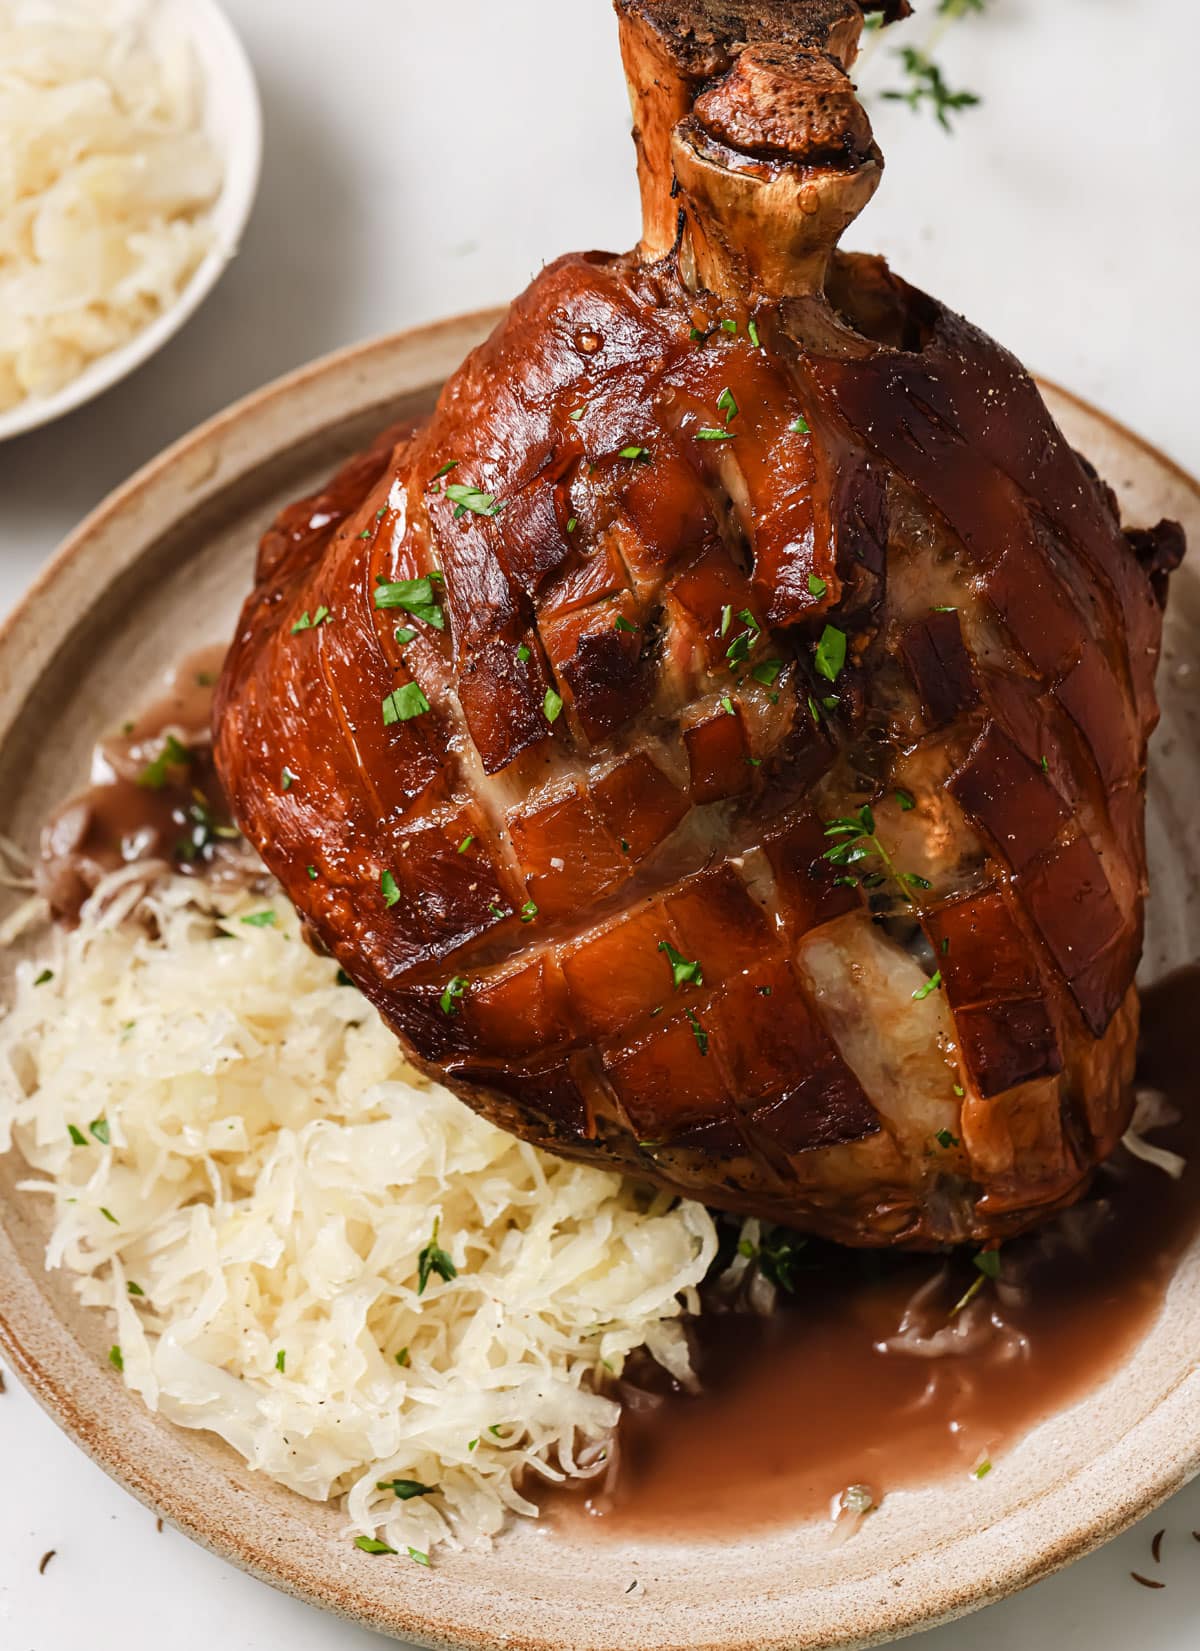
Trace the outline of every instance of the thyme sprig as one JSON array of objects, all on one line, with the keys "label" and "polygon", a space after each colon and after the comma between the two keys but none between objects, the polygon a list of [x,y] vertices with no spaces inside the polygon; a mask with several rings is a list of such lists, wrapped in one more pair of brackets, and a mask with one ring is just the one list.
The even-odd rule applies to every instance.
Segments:
[{"label": "thyme sprig", "polygon": [[825,836],[840,839],[824,852],[822,857],[836,867],[847,868],[874,859],[879,865],[859,874],[847,874],[838,880],[844,884],[861,884],[864,889],[875,890],[890,881],[905,904],[916,905],[911,889],[926,889],[930,887],[929,881],[917,874],[901,872],[877,833],[875,817],[869,804],[864,804],[854,816],[838,817],[825,822]]}]

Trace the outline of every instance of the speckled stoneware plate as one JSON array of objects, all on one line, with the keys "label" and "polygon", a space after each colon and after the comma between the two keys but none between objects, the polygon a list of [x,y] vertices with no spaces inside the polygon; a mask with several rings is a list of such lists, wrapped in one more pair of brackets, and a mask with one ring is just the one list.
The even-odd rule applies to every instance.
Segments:
[{"label": "speckled stoneware plate", "polygon": [[[357,1553],[336,1509],[309,1503],[250,1472],[220,1441],[158,1422],[123,1387],[105,1359],[111,1336],[103,1316],[80,1309],[65,1278],[43,1270],[42,1201],[16,1194],[20,1163],[0,1158],[0,1344],[16,1371],[60,1424],[120,1483],[190,1535],[273,1585],[374,1628],[431,1646],[560,1651],[787,1651],[871,1643],[946,1619],[1019,1589],[1110,1537],[1200,1470],[1200,1242],[1184,1260],[1160,1319],[1122,1369],[1086,1402],[1045,1422],[978,1484],[964,1475],[932,1488],[890,1495],[852,1541],[831,1551],[826,1529],[806,1525],[744,1540],[731,1529],[719,1544],[620,1544],[590,1532],[516,1529],[491,1552],[447,1555],[430,1571]],[[278,506],[307,489],[387,421],[421,408],[495,317],[480,314],[338,354],[259,393],[178,443],[106,502],[72,537],[0,633],[0,830],[31,847],[48,806],[83,781],[91,742],[146,697],[164,669],[189,649],[226,637],[251,573],[256,538]],[[1200,704],[1200,555],[1174,581],[1160,685],[1165,717],[1154,747],[1150,808],[1151,914],[1145,978],[1200,956]],[[1200,548],[1200,487],[1135,437],[1063,393],[1047,393],[1069,436],[1115,485],[1130,523],[1180,517]]]}]

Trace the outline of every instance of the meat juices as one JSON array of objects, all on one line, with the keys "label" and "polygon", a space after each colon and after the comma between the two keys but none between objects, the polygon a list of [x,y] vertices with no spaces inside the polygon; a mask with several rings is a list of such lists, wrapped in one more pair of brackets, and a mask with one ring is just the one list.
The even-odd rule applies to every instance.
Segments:
[{"label": "meat juices", "polygon": [[849,1244],[916,1247],[1007,1239],[1080,1197],[1130,1113],[1145,882],[1144,784],[1166,577],[1183,550],[1174,525],[1123,535],[1112,495],[1061,437],[1030,378],[1007,352],[871,258],[837,252],[837,238],[874,192],[883,162],[848,77],[863,18],[852,0],[617,0],[634,110],[645,236],[635,253],[570,255],[545,269],[447,385],[430,420],[381,444],[268,533],[217,699],[215,756],[237,820],[308,922],[426,1070],[501,1125],[544,1147]]}]

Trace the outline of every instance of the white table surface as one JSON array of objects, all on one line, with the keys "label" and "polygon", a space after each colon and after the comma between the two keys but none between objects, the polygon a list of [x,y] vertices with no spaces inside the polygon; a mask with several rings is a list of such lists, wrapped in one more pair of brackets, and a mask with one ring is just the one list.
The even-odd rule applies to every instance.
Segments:
[{"label": "white table surface", "polygon": [[[13,602],[58,541],[101,497],[170,440],[246,391],[337,345],[510,297],[545,260],[570,247],[630,245],[636,234],[636,202],[625,99],[606,0],[227,0],[259,73],[267,120],[263,189],[240,255],[213,297],[177,340],[126,383],[60,423],[0,447],[0,613]],[[872,104],[890,170],[854,237],[997,335],[1036,369],[1106,408],[1199,472],[1200,420],[1194,417],[1200,229],[1194,158],[1200,146],[1200,8],[1173,0],[991,0],[987,19],[962,25],[941,48],[949,78],[984,94],[952,140],[899,105]],[[282,1597],[165,1530],[71,1446],[11,1378],[0,1402],[0,1651],[126,1650],[360,1651],[386,1643]],[[926,1651],[1037,1649],[1192,1651],[1200,1621],[1200,1480],[1141,1526],[1064,1573],[987,1612],[924,1637]],[[1153,1594],[1129,1580],[1131,1568],[1151,1572],[1169,1585]],[[877,88],[890,78],[882,53],[865,78]],[[1161,1566],[1150,1558],[1151,1535],[1166,1527]]]}]

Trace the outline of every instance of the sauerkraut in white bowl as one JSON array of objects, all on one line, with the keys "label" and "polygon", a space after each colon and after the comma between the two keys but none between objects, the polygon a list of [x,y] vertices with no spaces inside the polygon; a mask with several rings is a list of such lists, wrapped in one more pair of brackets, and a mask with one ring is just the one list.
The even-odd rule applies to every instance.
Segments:
[{"label": "sauerkraut in white bowl", "polygon": [[125,376],[172,336],[208,294],[236,249],[256,191],[261,157],[261,117],[254,79],[238,38],[214,0],[0,0],[0,440],[22,433],[77,407]]}]

